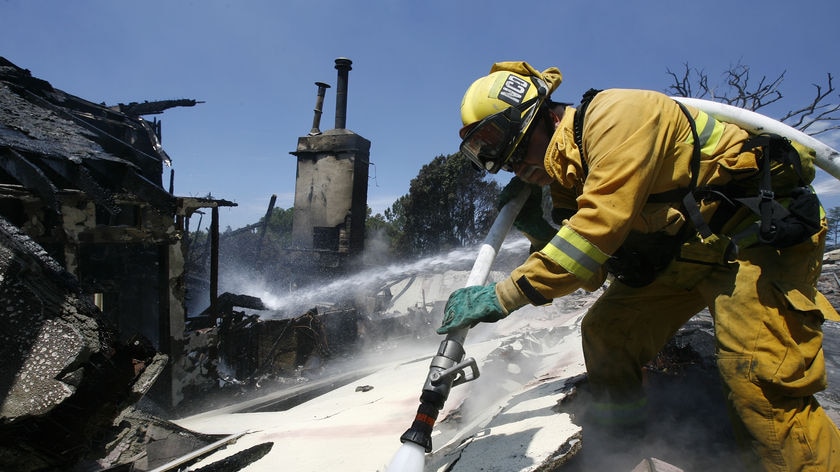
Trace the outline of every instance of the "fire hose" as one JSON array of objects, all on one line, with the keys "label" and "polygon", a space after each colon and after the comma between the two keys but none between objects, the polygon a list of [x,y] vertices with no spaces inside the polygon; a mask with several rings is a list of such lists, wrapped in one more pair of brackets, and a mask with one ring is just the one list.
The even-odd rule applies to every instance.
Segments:
[{"label": "fire hose", "polygon": [[[475,379],[480,375],[476,362],[473,358],[465,358],[464,344],[469,328],[460,328],[449,332],[441,343],[436,354],[431,361],[428,375],[422,389],[419,408],[411,427],[399,438],[403,444],[411,443],[421,446],[427,453],[432,451],[431,434],[439,412],[443,407],[452,387]],[[479,251],[465,286],[483,285],[486,281],[495,258],[516,217],[522,208],[530,193],[530,187],[526,187],[518,195],[503,206],[490,229]]]}]

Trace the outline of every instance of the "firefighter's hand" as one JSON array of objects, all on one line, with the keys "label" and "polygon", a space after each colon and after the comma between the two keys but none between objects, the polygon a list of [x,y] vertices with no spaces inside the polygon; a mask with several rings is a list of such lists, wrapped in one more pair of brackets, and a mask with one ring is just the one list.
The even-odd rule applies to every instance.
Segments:
[{"label": "firefighter's hand", "polygon": [[495,291],[495,283],[483,286],[472,286],[456,290],[450,296],[445,306],[442,326],[436,330],[438,334],[444,334],[456,329],[473,327],[480,322],[495,322],[503,318],[508,314],[500,304]]},{"label": "firefighter's hand", "polygon": [[512,225],[524,233],[535,246],[539,246],[539,243],[548,243],[558,231],[543,218],[542,197],[542,188],[533,184],[529,184],[514,176],[501,192],[497,201],[497,209],[501,209],[504,205],[517,196],[523,188],[530,187],[530,194]]}]

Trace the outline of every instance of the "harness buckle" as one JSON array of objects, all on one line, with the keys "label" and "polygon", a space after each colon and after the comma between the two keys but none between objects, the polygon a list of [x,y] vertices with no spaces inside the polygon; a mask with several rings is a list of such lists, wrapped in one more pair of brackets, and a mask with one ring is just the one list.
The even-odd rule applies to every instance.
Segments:
[{"label": "harness buckle", "polygon": [[773,200],[775,199],[775,195],[773,191],[768,189],[759,189],[759,196],[762,201]]}]

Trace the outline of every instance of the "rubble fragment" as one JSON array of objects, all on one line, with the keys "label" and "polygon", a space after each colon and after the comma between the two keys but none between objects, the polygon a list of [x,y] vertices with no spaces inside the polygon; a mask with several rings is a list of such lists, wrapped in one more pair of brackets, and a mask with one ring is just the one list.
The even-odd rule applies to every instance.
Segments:
[{"label": "rubble fragment", "polygon": [[140,338],[121,343],[97,308],[84,298],[76,281],[41,248],[17,228],[0,216],[0,296],[9,301],[0,320],[0,357],[6,362],[0,378],[0,390],[3,394],[0,412],[0,463],[5,468],[19,471],[66,468],[99,455],[113,438],[113,420],[146,393],[166,364],[166,357],[159,354]]}]

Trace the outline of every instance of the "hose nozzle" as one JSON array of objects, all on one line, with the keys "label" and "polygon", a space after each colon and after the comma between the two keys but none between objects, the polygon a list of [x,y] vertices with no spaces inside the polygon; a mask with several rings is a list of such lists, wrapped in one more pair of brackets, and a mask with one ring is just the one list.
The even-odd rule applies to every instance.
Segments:
[{"label": "hose nozzle", "polygon": [[421,402],[414,420],[408,430],[399,438],[402,443],[408,441],[417,444],[424,448],[425,452],[431,452],[432,446],[431,434],[439,412],[438,408],[430,402]]},{"label": "hose nozzle", "polygon": [[[410,441],[423,447],[427,453],[432,450],[431,434],[440,410],[442,409],[452,387],[473,380],[479,376],[479,372],[476,362],[473,358],[464,359],[464,352],[463,344],[467,329],[462,329],[450,333],[440,345],[436,356],[432,359],[428,375],[420,397],[420,405],[412,425],[400,438],[401,442]],[[469,372],[464,371],[469,368]]]}]

